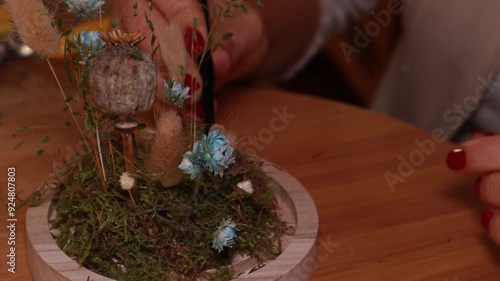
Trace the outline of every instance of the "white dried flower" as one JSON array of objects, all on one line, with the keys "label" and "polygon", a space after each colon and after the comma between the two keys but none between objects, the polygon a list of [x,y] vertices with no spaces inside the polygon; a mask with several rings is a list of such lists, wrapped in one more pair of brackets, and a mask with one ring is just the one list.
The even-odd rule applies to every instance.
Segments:
[{"label": "white dried flower", "polygon": [[130,176],[129,172],[124,172],[120,177],[120,186],[125,190],[130,190],[134,187],[136,183],[136,179]]},{"label": "white dried flower", "polygon": [[249,194],[253,194],[254,190],[251,181],[247,180],[249,181],[244,181],[237,184],[237,188],[238,187],[243,190]]},{"label": "white dried flower", "polygon": [[190,87],[184,86],[180,83],[177,83],[176,79],[172,79],[168,82],[164,80],[163,82],[164,84],[164,89],[163,94],[167,101],[171,102],[173,104],[178,108],[183,108],[184,106],[184,101],[190,97],[189,93],[190,91]]}]

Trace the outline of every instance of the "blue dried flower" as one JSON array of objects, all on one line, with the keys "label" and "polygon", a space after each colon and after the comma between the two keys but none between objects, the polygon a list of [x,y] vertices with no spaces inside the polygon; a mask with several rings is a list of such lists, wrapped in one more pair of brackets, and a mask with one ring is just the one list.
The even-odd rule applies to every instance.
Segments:
[{"label": "blue dried flower", "polygon": [[95,18],[100,12],[101,14],[101,9],[100,11],[101,6],[105,4],[105,0],[66,0],[66,4],[68,5],[68,12],[75,14],[80,18],[82,17],[91,18]]},{"label": "blue dried flower", "polygon": [[236,231],[238,230],[235,223],[230,218],[222,222],[214,233],[213,235],[212,248],[216,249],[220,254],[224,249],[224,247],[232,248],[235,244],[234,240],[237,236]]},{"label": "blue dried flower", "polygon": [[83,30],[83,31],[78,34],[79,35],[74,35],[73,37],[75,41],[80,48],[80,52],[82,56],[86,56],[91,54],[103,48],[106,44],[100,37],[98,31],[91,31]]},{"label": "blue dried flower", "polygon": [[232,156],[234,149],[230,146],[229,142],[221,131],[215,130],[214,131],[210,131],[207,137],[204,136],[204,141],[207,147],[207,152],[209,152],[204,155],[210,155],[210,157],[207,157],[205,162],[211,172],[222,177],[224,170],[228,168],[232,164],[236,161]]},{"label": "blue dried flower", "polygon": [[215,130],[209,132],[208,136],[204,135],[202,140],[195,143],[192,152],[190,151],[186,152],[181,163],[178,167],[186,174],[190,174],[192,179],[200,176],[205,168],[211,172],[222,177],[225,169],[226,169],[236,161],[232,155],[234,150],[231,146],[229,142],[221,131]]},{"label": "blue dried flower", "polygon": [[[198,157],[199,153],[195,153],[196,149],[193,149],[193,152],[189,151],[184,154],[183,159],[178,168],[182,170],[185,174],[189,174],[191,179],[192,180],[198,177],[202,174],[203,170],[203,165],[202,160]],[[199,142],[196,142],[194,146],[195,148],[199,146]]]},{"label": "blue dried flower", "polygon": [[183,87],[181,83],[177,83],[175,80],[171,80],[168,84],[165,80],[164,83],[164,91],[163,93],[167,101],[169,101],[173,104],[179,108],[183,108],[184,104],[184,101],[190,97],[189,93],[190,91],[190,87]]}]

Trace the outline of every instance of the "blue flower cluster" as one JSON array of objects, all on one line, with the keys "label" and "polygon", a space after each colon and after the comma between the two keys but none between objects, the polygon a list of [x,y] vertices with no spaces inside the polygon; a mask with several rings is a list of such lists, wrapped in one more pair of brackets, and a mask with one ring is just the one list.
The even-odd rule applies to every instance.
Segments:
[{"label": "blue flower cluster", "polygon": [[232,155],[234,150],[231,146],[229,142],[221,131],[215,130],[209,132],[208,136],[204,135],[202,140],[195,143],[193,147],[193,151],[189,151],[184,154],[183,159],[179,167],[185,174],[189,174],[192,180],[199,177],[205,168],[216,175],[222,176],[225,169],[236,161]]},{"label": "blue flower cluster", "polygon": [[98,51],[103,48],[106,44],[100,37],[98,31],[92,31],[82,30],[78,35],[74,35],[73,38],[79,47],[81,49],[79,50],[82,55],[82,56],[86,56]]},{"label": "blue flower cluster", "polygon": [[95,18],[100,12],[101,14],[101,6],[105,4],[105,0],[66,0],[66,4],[68,5],[68,12],[75,14],[80,18],[82,17],[91,18]]},{"label": "blue flower cluster", "polygon": [[164,81],[164,89],[163,93],[166,100],[170,102],[179,108],[183,108],[184,104],[184,101],[190,97],[189,93],[190,91],[190,87],[183,87],[181,83],[178,83],[174,80],[170,80],[170,82]]},{"label": "blue flower cluster", "polygon": [[235,244],[234,240],[237,236],[236,231],[238,230],[235,223],[229,218],[229,219],[223,221],[213,235],[212,248],[216,249],[220,254],[224,249],[224,247],[232,248]]}]

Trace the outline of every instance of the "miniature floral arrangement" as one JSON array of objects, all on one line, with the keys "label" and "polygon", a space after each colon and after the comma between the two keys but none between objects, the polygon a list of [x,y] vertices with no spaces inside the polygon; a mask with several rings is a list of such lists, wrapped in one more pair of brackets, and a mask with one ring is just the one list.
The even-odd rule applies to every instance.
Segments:
[{"label": "miniature floral arrangement", "polygon": [[[118,21],[109,32],[101,29],[72,32],[80,21],[102,17],[104,0],[79,0],[51,1],[31,0],[4,0],[20,38],[52,66],[47,58],[59,50],[60,42],[64,42],[65,61],[64,65],[69,78],[76,87],[78,94],[70,97],[59,87],[67,106],[63,109],[69,113],[82,137],[83,149],[55,168],[54,173],[28,200],[34,200],[53,186],[59,190],[54,200],[57,215],[52,221],[53,234],[60,248],[84,266],[100,274],[119,280],[195,280],[200,277],[211,280],[229,280],[235,277],[230,265],[235,255],[255,257],[259,262],[274,258],[281,253],[280,238],[291,229],[279,216],[275,199],[276,185],[261,170],[261,161],[239,149],[237,137],[219,124],[197,124],[194,111],[193,87],[185,84],[188,79],[182,64],[174,65],[167,61],[179,46],[169,47],[171,43],[157,42],[153,24],[149,19],[154,7],[152,3],[143,8],[145,14],[139,16],[137,3],[130,7],[132,16],[145,21],[151,34],[122,30]],[[241,1],[229,0],[226,7],[220,7],[220,17],[227,17],[233,9],[246,10]],[[158,60],[169,66],[169,78],[158,84]],[[136,47],[148,35],[153,53],[147,53]],[[200,63],[204,63],[203,59],[217,40],[209,38],[209,44],[203,48]],[[154,106],[154,122],[149,122],[147,117],[141,118],[139,112],[151,112]],[[191,41],[200,40],[194,28]],[[161,93],[164,102],[157,103],[157,93]],[[168,38],[175,42],[184,42],[183,38]]]}]

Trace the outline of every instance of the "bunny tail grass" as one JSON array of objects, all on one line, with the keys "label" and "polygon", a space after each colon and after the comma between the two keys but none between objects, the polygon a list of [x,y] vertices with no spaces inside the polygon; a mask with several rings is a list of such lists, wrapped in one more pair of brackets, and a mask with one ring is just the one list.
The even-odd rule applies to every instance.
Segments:
[{"label": "bunny tail grass", "polygon": [[171,110],[163,113],[157,121],[157,125],[155,137],[151,145],[149,156],[147,169],[149,173],[162,173],[161,182],[163,186],[168,187],[179,184],[183,178],[183,173],[178,167],[182,160],[183,155],[186,150],[187,144],[182,125],[182,121],[175,111]]},{"label": "bunny tail grass", "polygon": [[50,56],[59,51],[59,35],[52,25],[53,17],[52,13],[46,8],[41,0],[4,0],[5,4],[4,4],[11,13],[11,18],[22,42],[26,44],[42,57],[45,58]]}]

